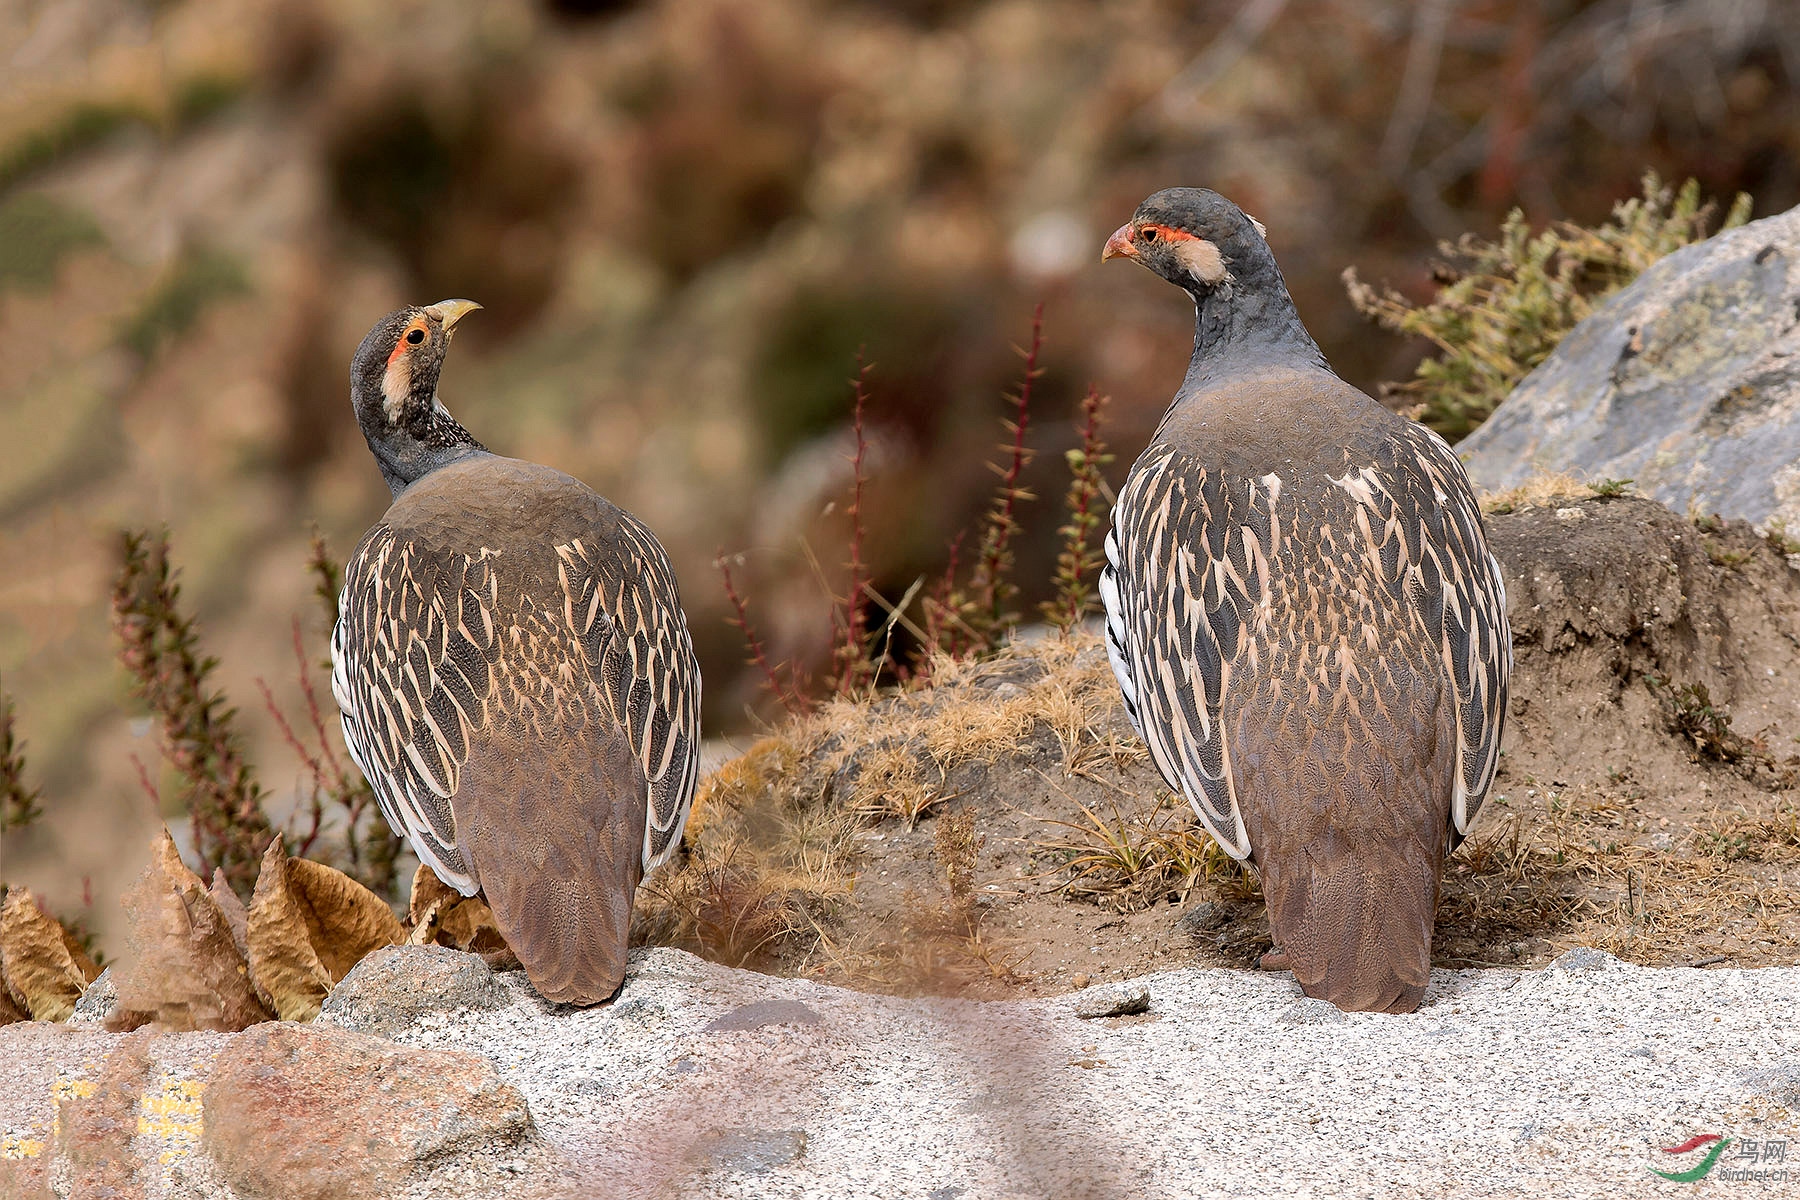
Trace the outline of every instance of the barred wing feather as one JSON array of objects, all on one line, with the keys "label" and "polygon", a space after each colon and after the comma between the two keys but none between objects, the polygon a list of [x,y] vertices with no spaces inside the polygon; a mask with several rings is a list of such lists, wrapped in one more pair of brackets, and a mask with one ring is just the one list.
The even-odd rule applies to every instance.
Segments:
[{"label": "barred wing feather", "polygon": [[1243,860],[1251,850],[1235,791],[1221,711],[1240,654],[1256,655],[1249,631],[1258,607],[1266,605],[1269,583],[1268,547],[1273,536],[1271,506],[1253,494],[1232,496],[1222,475],[1193,466],[1167,446],[1154,448],[1139,462],[1118,501],[1101,584],[1110,657],[1130,714],[1163,777],[1183,792],[1210,833],[1231,856]]},{"label": "barred wing feather", "polygon": [[384,815],[442,879],[467,895],[480,885],[459,847],[454,803],[471,745],[507,721],[566,730],[573,719],[624,729],[650,791],[642,860],[646,872],[674,852],[690,805],[698,772],[699,675],[667,558],[643,525],[621,513],[615,540],[575,538],[554,548],[562,606],[534,602],[508,582],[505,557],[490,551],[469,555],[421,547],[383,522],[370,531],[348,564],[333,647],[333,685],[351,755],[369,780]]}]

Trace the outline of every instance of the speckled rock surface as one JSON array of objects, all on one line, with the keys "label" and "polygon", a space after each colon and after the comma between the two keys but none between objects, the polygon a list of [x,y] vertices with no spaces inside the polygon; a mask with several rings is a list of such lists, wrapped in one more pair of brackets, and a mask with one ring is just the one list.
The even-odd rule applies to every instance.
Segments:
[{"label": "speckled rock surface", "polygon": [[1632,478],[1636,489],[1683,513],[1690,506],[1762,525],[1773,519],[1800,528],[1800,208],[1735,229],[1658,262],[1573,330],[1557,348],[1458,449],[1476,486],[1491,490],[1509,489],[1540,470],[1567,471],[1583,478]]},{"label": "speckled rock surface", "polygon": [[[728,969],[673,950],[638,951],[618,1001],[586,1011],[546,1004],[505,973],[506,1007],[423,1012],[385,1043],[328,1027],[260,1026],[237,1038],[309,1036],[325,1049],[260,1067],[269,1104],[306,1071],[324,1070],[337,1042],[379,1060],[383,1047],[467,1053],[438,1059],[453,1080],[386,1076],[398,1104],[481,1076],[524,1097],[536,1132],[498,1125],[491,1135],[445,1137],[402,1169],[358,1181],[361,1194],[435,1198],[685,1197],[978,1200],[1272,1196],[1397,1197],[1653,1197],[1676,1188],[1651,1170],[1693,1170],[1707,1151],[1664,1152],[1704,1133],[1800,1151],[1800,1032],[1792,1021],[1800,969],[1656,969],[1627,966],[1598,951],[1571,952],[1550,969],[1436,972],[1425,1006],[1412,1015],[1324,1014],[1283,974],[1186,967],[1136,980],[1154,999],[1148,1013],[1082,1019],[1074,996],[994,1003],[884,997]],[[246,1196],[211,1154],[216,1095],[194,1091],[234,1058],[226,1035],[110,1035],[23,1024],[0,1029],[0,1196],[114,1160],[91,1151],[126,1132],[127,1194],[200,1200]],[[411,1121],[452,1126],[471,1106],[448,1100],[415,1106]],[[86,1157],[71,1164],[50,1133],[56,1113]],[[313,1169],[291,1163],[282,1194],[304,1194]],[[286,1141],[323,1138],[297,1116],[281,1128]],[[1734,1183],[1722,1158],[1708,1187],[1780,1188]]]},{"label": "speckled rock surface", "polygon": [[501,1008],[513,1002],[514,995],[478,955],[438,946],[384,946],[370,953],[335,986],[323,1002],[319,1023],[385,1036],[403,1028],[429,1012]]},{"label": "speckled rock surface", "polygon": [[107,1019],[117,1007],[117,992],[110,966],[89,984],[78,1001],[68,1022],[70,1026],[103,1029]]}]

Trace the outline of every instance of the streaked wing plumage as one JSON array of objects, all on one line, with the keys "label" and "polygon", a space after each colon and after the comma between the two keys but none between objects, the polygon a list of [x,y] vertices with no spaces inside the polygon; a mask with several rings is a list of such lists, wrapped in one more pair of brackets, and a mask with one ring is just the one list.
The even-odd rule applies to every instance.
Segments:
[{"label": "streaked wing plumage", "polygon": [[[1153,445],[1140,460],[1118,501],[1100,588],[1106,612],[1109,655],[1129,712],[1163,777],[1179,788],[1226,852],[1241,859],[1251,854],[1231,768],[1232,750],[1224,716],[1235,670],[1256,669],[1260,630],[1269,626],[1272,572],[1281,570],[1283,535],[1309,531],[1284,530],[1280,477],[1208,469],[1167,445]],[[1383,443],[1370,462],[1330,481],[1342,491],[1367,562],[1363,577],[1384,586],[1440,654],[1457,702],[1458,763],[1450,814],[1455,834],[1465,835],[1493,779],[1505,709],[1510,661],[1503,582],[1482,536],[1479,509],[1453,454],[1435,433],[1410,424],[1399,438]]]},{"label": "streaked wing plumage", "polygon": [[636,519],[621,513],[617,539],[608,552],[582,538],[557,548],[568,622],[585,628],[602,613],[610,620],[610,636],[599,659],[600,674],[615,715],[639,758],[651,790],[643,858],[646,873],[667,859],[677,847],[698,779],[700,679],[670,563],[651,533]]},{"label": "streaked wing plumage", "polygon": [[1236,859],[1248,857],[1251,849],[1236,795],[1221,712],[1236,661],[1251,641],[1247,634],[1259,608],[1267,605],[1270,569],[1265,550],[1275,536],[1268,496],[1243,480],[1234,485],[1223,475],[1185,462],[1168,446],[1157,446],[1140,459],[1117,503],[1101,582],[1109,651],[1130,714],[1163,777],[1180,787],[1213,837]]},{"label": "streaked wing plumage", "polygon": [[1383,445],[1375,463],[1338,481],[1357,503],[1359,528],[1379,563],[1380,576],[1396,595],[1410,599],[1426,622],[1433,644],[1439,646],[1456,697],[1458,745],[1457,782],[1451,810],[1452,826],[1458,837],[1466,834],[1489,789],[1496,769],[1507,700],[1512,647],[1506,625],[1504,584],[1497,561],[1487,549],[1477,502],[1454,452],[1435,432],[1409,421],[1400,438]]},{"label": "streaked wing plumage", "polygon": [[423,546],[384,522],[370,531],[348,564],[333,645],[333,685],[351,754],[370,782],[384,814],[442,879],[469,895],[480,883],[459,846],[454,804],[472,743],[507,721],[556,730],[559,737],[590,723],[597,738],[608,728],[622,728],[640,764],[650,793],[643,852],[645,871],[666,858],[677,844],[697,780],[699,678],[667,559],[642,525],[620,513],[617,539],[606,545],[580,536],[555,547],[558,594],[522,596],[503,556],[486,550],[470,555]]}]

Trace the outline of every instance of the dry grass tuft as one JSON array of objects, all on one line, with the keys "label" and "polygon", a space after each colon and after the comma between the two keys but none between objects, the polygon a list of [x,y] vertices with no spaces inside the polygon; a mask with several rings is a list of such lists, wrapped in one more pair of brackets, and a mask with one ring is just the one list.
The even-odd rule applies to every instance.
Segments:
[{"label": "dry grass tuft", "polygon": [[1667,730],[1689,745],[1694,759],[1727,765],[1747,780],[1772,792],[1793,785],[1796,780],[1795,760],[1777,762],[1763,736],[1744,736],[1733,729],[1733,717],[1727,705],[1714,702],[1706,685],[1699,683],[1677,685],[1655,676],[1645,676],[1645,684],[1661,705]]},{"label": "dry grass tuft", "polygon": [[1550,794],[1540,812],[1511,812],[1499,828],[1468,840],[1449,861],[1437,920],[1440,965],[1509,965],[1486,957],[1498,953],[1515,961],[1541,958],[1574,946],[1596,946],[1632,962],[1665,966],[1726,959],[1706,957],[1727,931],[1756,947],[1753,958],[1732,954],[1733,962],[1789,961],[1800,946],[1794,919],[1800,903],[1790,885],[1743,869],[1743,861],[1785,864],[1800,862],[1800,815],[1790,803],[1768,818],[1738,814],[1701,820],[1685,841],[1664,848],[1631,840],[1632,797],[1606,794],[1572,801]]},{"label": "dry grass tuft", "polygon": [[1483,494],[1479,499],[1481,510],[1487,514],[1504,514],[1523,508],[1546,507],[1600,497],[1613,497],[1626,494],[1631,480],[1604,479],[1590,483],[1565,472],[1541,472],[1512,488],[1497,492]]},{"label": "dry grass tuft", "polygon": [[1251,872],[1229,856],[1195,820],[1186,802],[1164,791],[1146,811],[1129,811],[1116,800],[1105,815],[1077,802],[1081,819],[1049,822],[1067,832],[1059,839],[1045,842],[1041,848],[1062,859],[1060,869],[1069,875],[1062,888],[1072,896],[1095,900],[1121,912],[1139,911],[1171,899],[1184,904],[1201,884],[1213,884],[1222,899],[1245,904],[1260,898],[1260,888]]},{"label": "dry grass tuft", "polygon": [[[1059,746],[1065,769],[1077,769],[1107,755],[1128,761],[1134,753],[1108,727],[1115,687],[1096,638],[1080,635],[1030,646],[1009,646],[983,662],[938,656],[920,684],[873,699],[837,698],[782,723],[749,751],[703,781],[687,830],[685,862],[648,882],[641,894],[637,941],[682,945],[722,961],[789,969],[824,967],[864,986],[894,990],[959,988],[977,981],[1010,977],[1010,961],[982,939],[975,886],[977,859],[984,837],[975,830],[973,812],[945,809],[960,793],[950,780],[959,767],[993,762],[1040,742]],[[916,895],[876,939],[847,936],[834,921],[839,907],[852,892],[861,857],[856,835],[892,822],[910,832],[928,817],[939,822],[934,846],[945,890],[942,900]]]}]

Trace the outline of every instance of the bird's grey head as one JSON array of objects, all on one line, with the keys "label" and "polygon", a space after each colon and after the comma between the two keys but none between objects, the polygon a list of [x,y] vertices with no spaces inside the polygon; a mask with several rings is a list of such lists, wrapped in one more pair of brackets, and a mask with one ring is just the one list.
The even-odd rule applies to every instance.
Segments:
[{"label": "bird's grey head", "polygon": [[1198,296],[1275,270],[1262,225],[1220,194],[1207,189],[1176,187],[1156,192],[1143,202],[1127,223],[1114,232],[1105,245],[1101,260],[1119,257],[1131,258],[1167,280]]},{"label": "bird's grey head", "polygon": [[457,322],[481,306],[469,300],[452,299],[425,306],[410,306],[388,314],[366,334],[352,361],[352,392],[358,420],[367,435],[393,431],[424,432],[434,411],[437,387],[445,355]]},{"label": "bird's grey head", "polygon": [[435,468],[483,449],[449,413],[436,396],[445,355],[458,321],[481,306],[469,300],[453,299],[430,305],[407,307],[388,314],[365,336],[353,359],[351,374],[352,398],[357,420],[394,494]]}]

